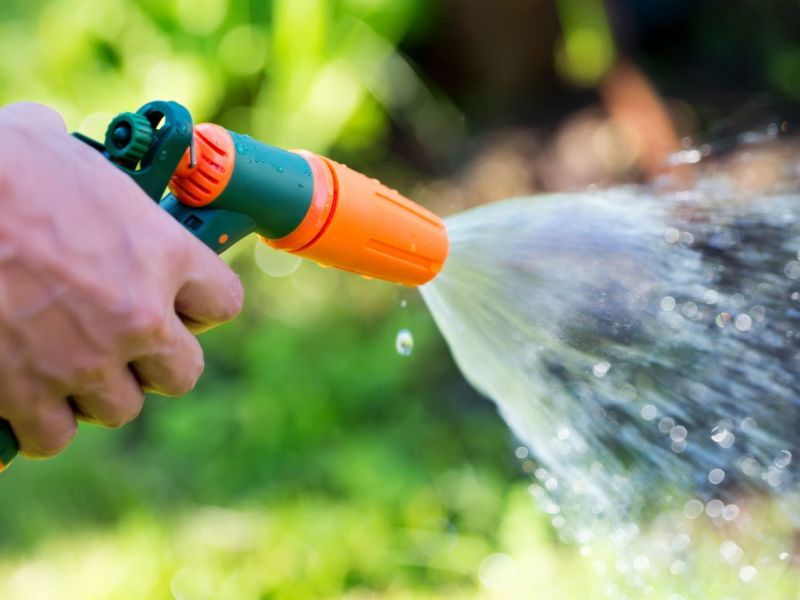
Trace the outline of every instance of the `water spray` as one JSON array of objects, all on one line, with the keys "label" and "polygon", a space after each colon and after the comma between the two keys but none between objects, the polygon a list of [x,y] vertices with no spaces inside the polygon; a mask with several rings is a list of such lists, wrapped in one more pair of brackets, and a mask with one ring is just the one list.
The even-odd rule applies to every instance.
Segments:
[{"label": "water spray", "polygon": [[[109,124],[103,144],[76,132],[75,136],[98,151],[129,176],[184,227],[217,253],[223,252],[250,234],[256,233],[265,244],[330,267],[408,286],[419,286],[433,279],[442,268],[448,253],[448,240],[445,226],[439,217],[379,182],[327,158],[308,151],[291,151],[271,146],[211,123],[194,125],[189,110],[176,102],[154,101],[133,112],[120,113]],[[18,454],[18,444],[9,424],[0,420],[0,472]]]},{"label": "water spray", "polygon": [[643,186],[599,191],[517,198],[478,207],[447,218],[451,254],[441,274],[420,290],[462,373],[479,392],[495,401],[503,417],[533,458],[528,470],[536,479],[531,489],[546,511],[575,528],[598,526],[603,519],[615,526],[686,505],[705,507],[705,514],[721,527],[735,517],[744,498],[778,496],[795,516],[800,505],[800,473],[793,460],[800,451],[797,416],[800,405],[800,206],[796,191],[745,193],[719,178],[692,189],[660,193]]}]

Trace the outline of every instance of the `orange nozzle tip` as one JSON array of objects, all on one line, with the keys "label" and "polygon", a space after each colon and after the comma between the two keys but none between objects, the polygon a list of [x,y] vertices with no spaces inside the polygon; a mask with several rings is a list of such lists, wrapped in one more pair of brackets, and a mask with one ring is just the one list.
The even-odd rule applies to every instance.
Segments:
[{"label": "orange nozzle tip", "polygon": [[323,181],[315,176],[315,186],[333,185],[332,195],[333,201],[326,221],[314,239],[293,252],[323,264],[372,278],[386,280],[409,286],[419,286],[433,279],[441,270],[448,254],[449,244],[445,225],[439,217],[379,182],[331,160],[319,156],[326,165],[330,176]]},{"label": "orange nozzle tip", "polygon": [[194,126],[192,148],[188,148],[169,183],[170,190],[182,204],[198,208],[205,206],[214,201],[227,186],[234,171],[235,155],[235,145],[229,132],[217,124],[203,123]]}]

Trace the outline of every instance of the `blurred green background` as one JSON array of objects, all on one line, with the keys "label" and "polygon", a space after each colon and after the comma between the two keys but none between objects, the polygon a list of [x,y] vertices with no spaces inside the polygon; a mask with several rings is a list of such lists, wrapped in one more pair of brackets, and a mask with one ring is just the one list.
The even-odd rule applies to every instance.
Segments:
[{"label": "blurred green background", "polygon": [[[150,399],[140,420],[117,432],[83,426],[75,443],[61,457],[45,462],[20,461],[0,479],[0,599],[87,599],[520,598],[592,598],[623,593],[610,575],[558,541],[549,516],[537,510],[527,490],[535,465],[523,457],[492,405],[465,384],[416,292],[304,265],[286,278],[269,277],[257,269],[251,242],[227,256],[245,281],[248,303],[240,320],[203,336],[208,372],[194,393],[180,400]],[[0,101],[36,100],[59,108],[71,128],[99,137],[112,115],[158,98],[186,103],[198,121],[211,120],[278,145],[324,152],[378,177],[443,213],[512,194],[643,178],[648,167],[604,100],[604,80],[623,59],[636,63],[655,88],[679,140],[716,126],[736,108],[756,106],[741,118],[800,95],[800,50],[796,2],[663,2],[414,0],[2,0],[0,15]],[[720,579],[666,582],[659,588],[692,598],[718,598]],[[408,358],[395,351],[395,337],[402,328],[411,330],[416,345]],[[778,575],[761,597],[788,598],[792,582]]]}]

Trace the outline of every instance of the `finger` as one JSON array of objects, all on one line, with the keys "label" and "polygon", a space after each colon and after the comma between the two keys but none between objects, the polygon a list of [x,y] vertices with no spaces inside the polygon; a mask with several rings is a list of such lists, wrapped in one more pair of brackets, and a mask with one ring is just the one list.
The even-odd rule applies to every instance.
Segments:
[{"label": "finger", "polygon": [[19,412],[12,412],[6,416],[20,445],[20,453],[30,458],[44,458],[57,455],[69,444],[77,431],[77,423],[73,412],[66,399],[47,397],[42,396],[28,399],[24,404],[24,409]]},{"label": "finger", "polygon": [[202,349],[198,341],[176,315],[168,320],[168,330],[161,338],[157,345],[151,348],[148,354],[134,361],[130,367],[142,389],[168,396],[179,396],[189,392],[193,389],[204,368],[204,362]]},{"label": "finger", "polygon": [[176,311],[193,331],[199,332],[228,321],[238,315],[242,308],[244,292],[239,277],[217,256],[213,252],[198,241],[194,241],[190,254],[190,265],[183,284],[177,294],[175,302]]},{"label": "finger", "polygon": [[72,402],[77,411],[78,418],[85,421],[95,423],[111,428],[118,428],[135,419],[142,410],[144,399],[144,393],[139,383],[131,371],[126,366],[120,368],[103,379],[94,383],[72,396]]},{"label": "finger", "polygon": [[55,110],[45,105],[32,102],[18,102],[6,106],[0,111],[0,115],[6,116],[16,120],[18,119],[24,122],[42,124],[49,129],[61,132],[66,131],[66,125],[61,115]]}]

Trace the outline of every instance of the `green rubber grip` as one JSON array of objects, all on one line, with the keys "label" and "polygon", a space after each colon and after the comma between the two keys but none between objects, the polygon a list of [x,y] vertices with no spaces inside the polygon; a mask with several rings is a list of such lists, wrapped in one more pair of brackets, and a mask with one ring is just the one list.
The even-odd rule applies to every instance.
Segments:
[{"label": "green rubber grip", "polygon": [[8,466],[18,453],[19,447],[17,440],[11,428],[10,424],[6,421],[0,419],[0,470]]},{"label": "green rubber grip", "polygon": [[233,173],[227,186],[210,207],[249,216],[256,223],[256,232],[270,239],[279,239],[289,234],[299,226],[308,212],[311,204],[314,190],[314,178],[308,161],[298,154],[260,142],[248,136],[228,131],[236,149],[236,159]]}]

